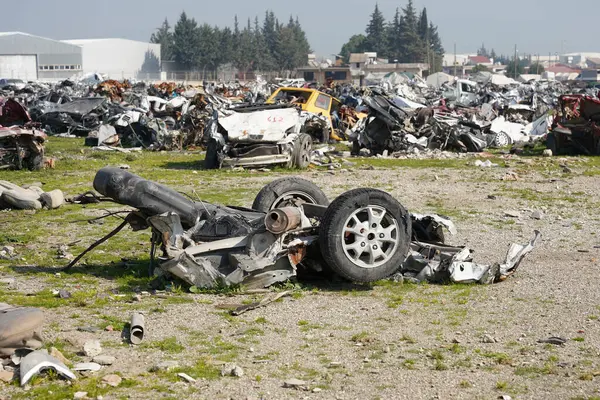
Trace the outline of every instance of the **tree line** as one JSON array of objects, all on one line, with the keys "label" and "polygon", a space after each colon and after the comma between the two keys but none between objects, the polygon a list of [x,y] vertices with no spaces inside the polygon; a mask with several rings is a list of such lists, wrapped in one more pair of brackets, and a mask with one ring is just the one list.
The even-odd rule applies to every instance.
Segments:
[{"label": "tree line", "polygon": [[287,23],[280,23],[272,11],[266,11],[262,24],[256,16],[253,23],[248,18],[246,26],[240,28],[237,16],[235,16],[233,29],[226,27],[222,28],[205,23],[199,24],[194,18],[190,18],[183,11],[173,28],[166,18],[162,24],[151,36],[150,41],[161,45],[161,60],[166,61],[174,61],[187,71],[216,71],[220,66],[231,65],[241,71],[290,71],[307,63],[307,56],[311,51],[306,35],[297,18],[290,17]]},{"label": "tree line", "polygon": [[431,65],[433,71],[441,71],[444,52],[437,26],[428,20],[426,7],[418,16],[412,0],[408,0],[408,4],[401,10],[397,8],[395,14],[389,22],[387,22],[377,3],[366,28],[366,34],[357,34],[351,37],[348,42],[343,45],[340,54],[347,63],[351,53],[376,52],[379,58],[387,58],[389,62],[410,63],[425,63]]}]

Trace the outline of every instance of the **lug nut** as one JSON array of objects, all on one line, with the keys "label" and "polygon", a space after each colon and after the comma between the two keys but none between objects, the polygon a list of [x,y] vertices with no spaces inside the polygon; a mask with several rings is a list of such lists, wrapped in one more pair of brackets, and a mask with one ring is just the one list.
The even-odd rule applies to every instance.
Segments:
[{"label": "lug nut", "polygon": [[385,235],[382,233],[378,236],[383,239]]},{"label": "lug nut", "polygon": [[361,245],[361,247],[365,247],[366,246],[365,242],[362,242]]},{"label": "lug nut", "polygon": [[378,248],[378,246],[377,245],[373,245],[373,250],[377,250]]}]

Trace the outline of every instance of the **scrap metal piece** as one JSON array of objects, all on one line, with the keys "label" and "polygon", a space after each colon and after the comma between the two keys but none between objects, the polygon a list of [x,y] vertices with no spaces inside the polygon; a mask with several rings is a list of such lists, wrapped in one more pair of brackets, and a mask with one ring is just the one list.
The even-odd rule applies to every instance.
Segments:
[{"label": "scrap metal piece", "polygon": [[28,129],[17,127],[2,127],[0,124],[0,169],[23,169],[36,170],[41,169],[44,165],[45,140],[48,138],[44,132],[34,129]]},{"label": "scrap metal piece", "polygon": [[567,340],[563,338],[559,337],[551,337],[544,339],[540,339],[536,342],[541,343],[558,345],[562,345],[566,344]]},{"label": "scrap metal piece", "polygon": [[515,244],[511,244],[506,256],[504,264],[500,264],[500,279],[503,280],[508,276],[513,274],[516,270],[520,263],[526,255],[530,253],[536,245],[538,241],[541,237],[541,233],[535,229],[533,237],[528,244],[524,245]]},{"label": "scrap metal piece", "polygon": [[231,315],[238,316],[244,313],[258,308],[263,307],[280,299],[281,298],[288,296],[293,292],[291,291],[286,291],[272,294],[266,296],[258,302],[256,302],[249,304],[240,306],[230,312]]},{"label": "scrap metal piece", "polygon": [[135,345],[140,344],[143,340],[145,332],[145,318],[143,314],[139,313],[134,313],[132,316],[130,326],[130,342]]},{"label": "scrap metal piece", "polygon": [[61,362],[57,359],[42,351],[33,351],[22,359],[20,365],[20,383],[22,387],[34,376],[48,369],[52,369],[65,378],[72,380],[77,380],[76,376]]}]

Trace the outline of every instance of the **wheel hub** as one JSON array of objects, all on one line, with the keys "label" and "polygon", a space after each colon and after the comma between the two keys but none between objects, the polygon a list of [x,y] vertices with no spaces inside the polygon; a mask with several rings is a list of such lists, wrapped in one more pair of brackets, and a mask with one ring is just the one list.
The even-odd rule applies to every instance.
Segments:
[{"label": "wheel hub", "polygon": [[383,264],[389,260],[395,252],[399,242],[399,226],[397,220],[384,208],[379,206],[371,205],[357,210],[351,214],[344,225],[343,240],[342,246],[346,255],[351,262],[363,268],[374,268]]}]

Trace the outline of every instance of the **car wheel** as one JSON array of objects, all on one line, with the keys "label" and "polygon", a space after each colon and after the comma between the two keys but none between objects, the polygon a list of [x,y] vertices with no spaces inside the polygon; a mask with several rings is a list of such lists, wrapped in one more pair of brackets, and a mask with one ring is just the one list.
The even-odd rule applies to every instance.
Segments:
[{"label": "car wheel", "polygon": [[497,133],[494,139],[494,144],[495,146],[500,148],[508,146],[513,143],[511,139],[506,133],[502,132],[498,132],[500,133]]},{"label": "car wheel", "polygon": [[275,208],[294,206],[299,206],[304,203],[315,204],[326,206],[329,205],[329,201],[323,191],[313,183],[304,179],[296,177],[286,177],[275,180],[263,187],[256,197],[252,205],[252,209],[265,213]]},{"label": "car wheel", "polygon": [[205,158],[204,163],[204,169],[219,169],[218,150],[218,144],[216,140],[210,139],[207,145]]},{"label": "car wheel", "polygon": [[330,268],[338,274],[350,280],[358,282],[371,282],[390,276],[399,269],[408,252],[411,238],[411,227],[410,216],[404,207],[388,193],[375,189],[355,189],[341,195],[333,201],[326,211],[321,223],[319,233],[319,243],[322,255]]},{"label": "car wheel", "polygon": [[293,166],[300,169],[305,169],[310,165],[311,159],[312,145],[313,141],[311,136],[302,132],[294,144],[294,149],[292,155],[293,162]]}]

